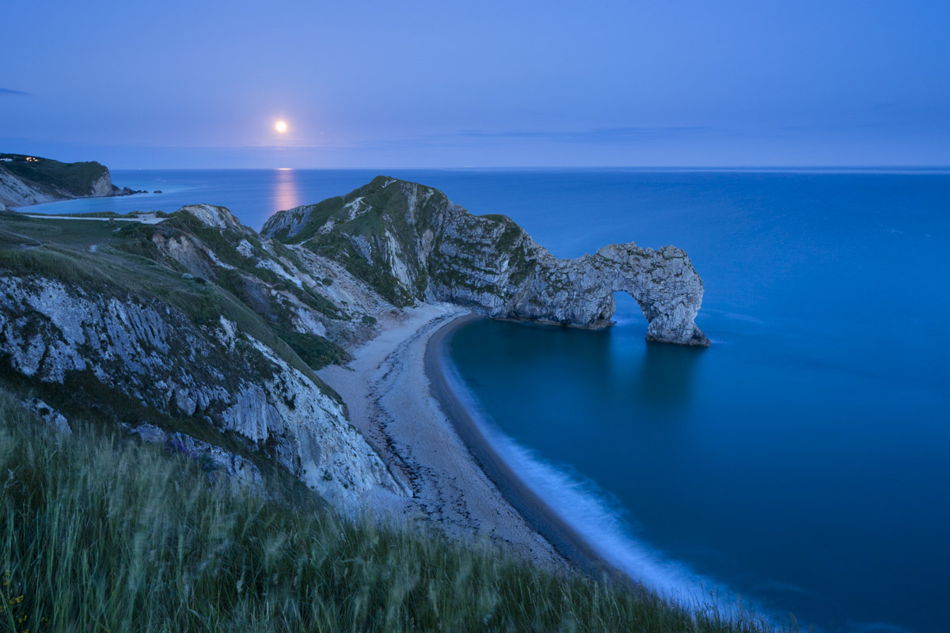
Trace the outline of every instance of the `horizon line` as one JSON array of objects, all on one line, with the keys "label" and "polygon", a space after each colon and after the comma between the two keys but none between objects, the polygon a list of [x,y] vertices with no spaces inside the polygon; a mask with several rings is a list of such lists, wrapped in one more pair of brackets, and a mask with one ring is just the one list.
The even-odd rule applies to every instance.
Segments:
[{"label": "horizon line", "polygon": [[270,170],[329,171],[397,171],[420,170],[446,171],[509,170],[652,170],[677,171],[749,171],[850,170],[858,171],[877,170],[895,170],[899,171],[916,170],[932,171],[950,170],[950,164],[892,165],[885,164],[867,165],[843,165],[681,165],[535,165],[513,166],[498,165],[480,166],[362,166],[340,167],[292,167],[286,166],[274,167],[268,166],[246,167],[213,166],[203,167],[110,167],[110,170],[137,171],[164,170],[189,171],[208,171],[217,170],[240,171]]}]

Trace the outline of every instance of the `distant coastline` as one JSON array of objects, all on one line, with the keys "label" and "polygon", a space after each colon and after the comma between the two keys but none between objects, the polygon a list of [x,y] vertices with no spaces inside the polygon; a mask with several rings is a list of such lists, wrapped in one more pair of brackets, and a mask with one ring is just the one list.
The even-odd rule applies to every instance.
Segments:
[{"label": "distant coastline", "polygon": [[69,199],[126,196],[146,192],[125,187],[121,188],[113,185],[109,169],[103,164],[93,161],[66,163],[52,159],[22,154],[0,153],[0,210],[13,209]]}]

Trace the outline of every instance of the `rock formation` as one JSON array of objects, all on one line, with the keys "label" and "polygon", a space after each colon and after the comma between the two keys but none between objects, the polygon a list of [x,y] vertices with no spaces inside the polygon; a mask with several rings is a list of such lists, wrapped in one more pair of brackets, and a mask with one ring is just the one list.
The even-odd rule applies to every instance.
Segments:
[{"label": "rock formation", "polygon": [[647,338],[654,341],[693,345],[708,345],[708,340],[694,322],[702,301],[703,285],[684,251],[669,245],[658,250],[637,247],[634,243],[607,245],[594,254],[574,259],[558,259],[538,244],[512,220],[502,215],[475,216],[449,201],[442,192],[429,187],[380,176],[371,183],[344,196],[274,214],[263,227],[262,234],[290,244],[298,244],[319,255],[337,261],[395,305],[408,305],[416,301],[439,300],[475,307],[496,318],[524,319],[577,327],[596,328],[609,325],[614,311],[613,292],[627,292],[638,302],[649,324]]},{"label": "rock formation", "polygon": [[0,346],[11,369],[57,397],[69,399],[63,392],[76,391],[95,409],[123,415],[122,422],[139,427],[157,412],[171,433],[199,425],[199,434],[229,448],[231,453],[272,460],[339,507],[356,508],[361,493],[376,486],[396,492],[400,488],[364,439],[346,420],[342,406],[307,374],[224,316],[199,327],[180,309],[155,299],[122,294],[105,287],[93,290],[35,275],[26,278],[0,277]]},{"label": "rock formation", "polygon": [[0,154],[0,208],[24,206],[64,199],[86,197],[102,197],[138,193],[128,188],[119,188],[113,185],[108,167],[96,162],[64,163],[51,159],[15,154]]},{"label": "rock formation", "polygon": [[57,243],[46,241],[51,221],[8,213],[0,218],[0,380],[26,397],[36,397],[65,416],[116,424],[147,441],[158,441],[251,484],[259,483],[261,471],[281,469],[347,513],[365,507],[365,495],[407,493],[351,423],[337,395],[313,374],[313,368],[346,358],[339,344],[361,340],[372,333],[374,319],[363,310],[379,313],[394,308],[334,263],[261,239],[220,206],[196,205],[181,210],[159,224],[96,222],[86,228],[101,233],[95,249],[70,237],[71,222],[58,221]]}]

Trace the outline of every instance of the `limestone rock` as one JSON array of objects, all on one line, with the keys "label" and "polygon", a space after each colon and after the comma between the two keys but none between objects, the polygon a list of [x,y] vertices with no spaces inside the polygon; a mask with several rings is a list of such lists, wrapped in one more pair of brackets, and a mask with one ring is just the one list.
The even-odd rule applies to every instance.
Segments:
[{"label": "limestone rock", "polygon": [[0,276],[0,355],[13,371],[30,379],[37,389],[62,399],[77,401],[118,417],[134,415],[139,408],[156,411],[171,420],[190,420],[222,439],[233,437],[245,452],[274,461],[339,508],[350,511],[358,507],[363,494],[379,489],[402,495],[404,491],[358,431],[349,424],[342,406],[315,379],[222,316],[216,325],[199,326],[180,310],[155,298],[124,296],[101,287],[84,288],[36,275],[20,277]]},{"label": "limestone rock", "polygon": [[71,435],[72,431],[67,418],[61,413],[41,399],[33,397],[25,400],[23,404],[51,427],[58,432],[67,435]]},{"label": "limestone rock", "polygon": [[0,154],[4,160],[0,164],[0,206],[19,207],[72,198],[126,195],[136,192],[126,188],[120,189],[113,185],[110,172],[104,165],[92,161],[72,163],[65,163],[51,159],[15,154]]},{"label": "limestone rock", "polygon": [[94,180],[90,188],[89,197],[105,197],[113,195],[116,188],[113,185],[111,179],[111,175],[107,169],[100,177]]},{"label": "limestone rock", "polygon": [[190,214],[199,220],[203,224],[211,228],[240,230],[244,228],[240,224],[227,208],[219,206],[207,204],[196,204],[182,207],[179,211]]},{"label": "limestone rock", "polygon": [[44,190],[19,178],[0,165],[0,203],[10,207],[24,206],[53,201],[62,198],[54,192]]},{"label": "limestone rock", "polygon": [[247,458],[227,451],[211,443],[199,440],[180,432],[168,432],[150,423],[143,423],[136,425],[124,423],[123,427],[130,433],[149,443],[162,444],[172,451],[194,459],[202,464],[202,468],[212,476],[220,472],[225,474],[231,480],[256,488],[263,488],[263,478],[259,468]]},{"label": "limestone rock", "polygon": [[203,204],[185,206],[163,222],[139,228],[139,234],[147,236],[148,243],[143,245],[157,260],[176,268],[182,268],[195,278],[213,281],[226,288],[279,330],[317,336],[339,345],[354,345],[366,340],[374,334],[375,315],[394,308],[363,281],[353,276],[341,264],[303,249],[290,248],[272,240],[264,239],[253,230],[244,226],[224,207]]},{"label": "limestone rock", "polygon": [[394,305],[405,306],[420,301],[448,301],[477,308],[493,317],[523,319],[593,329],[610,325],[614,309],[613,292],[626,292],[635,298],[649,323],[648,340],[691,345],[708,345],[708,339],[694,323],[703,297],[703,284],[685,252],[670,245],[655,251],[632,243],[607,245],[596,253],[573,259],[557,259],[509,218],[499,215],[474,216],[451,202],[435,188],[379,176],[369,184],[342,197],[275,214],[264,225],[262,234],[336,261]]}]

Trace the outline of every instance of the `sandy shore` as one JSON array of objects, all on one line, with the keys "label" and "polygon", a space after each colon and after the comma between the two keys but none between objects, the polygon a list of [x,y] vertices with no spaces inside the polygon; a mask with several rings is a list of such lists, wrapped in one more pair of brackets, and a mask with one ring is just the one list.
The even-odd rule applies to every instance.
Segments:
[{"label": "sandy shore", "polygon": [[82,216],[60,215],[32,214],[21,212],[28,217],[34,219],[57,220],[90,221],[101,221],[136,222],[146,224],[156,224],[168,219],[159,216],[154,213],[144,213],[136,217],[94,217]]},{"label": "sandy shore", "polygon": [[[454,305],[425,305],[380,318],[381,334],[351,352],[354,358],[348,365],[323,368],[318,374],[342,396],[348,408],[351,420],[379,453],[395,476],[405,484],[410,497],[387,500],[398,515],[434,525],[453,538],[466,541],[486,539],[512,552],[550,568],[565,570],[568,565],[555,547],[534,528],[544,522],[541,512],[527,512],[528,519],[515,509],[476,461],[456,429],[465,425],[460,403],[449,401],[447,391],[437,388],[439,399],[434,398],[426,370],[428,350],[438,348],[446,325],[470,317],[471,313]],[[460,419],[450,421],[441,403],[443,399]],[[429,351],[428,365],[432,369],[436,359]],[[438,338],[432,343],[432,337],[441,331]]]}]

